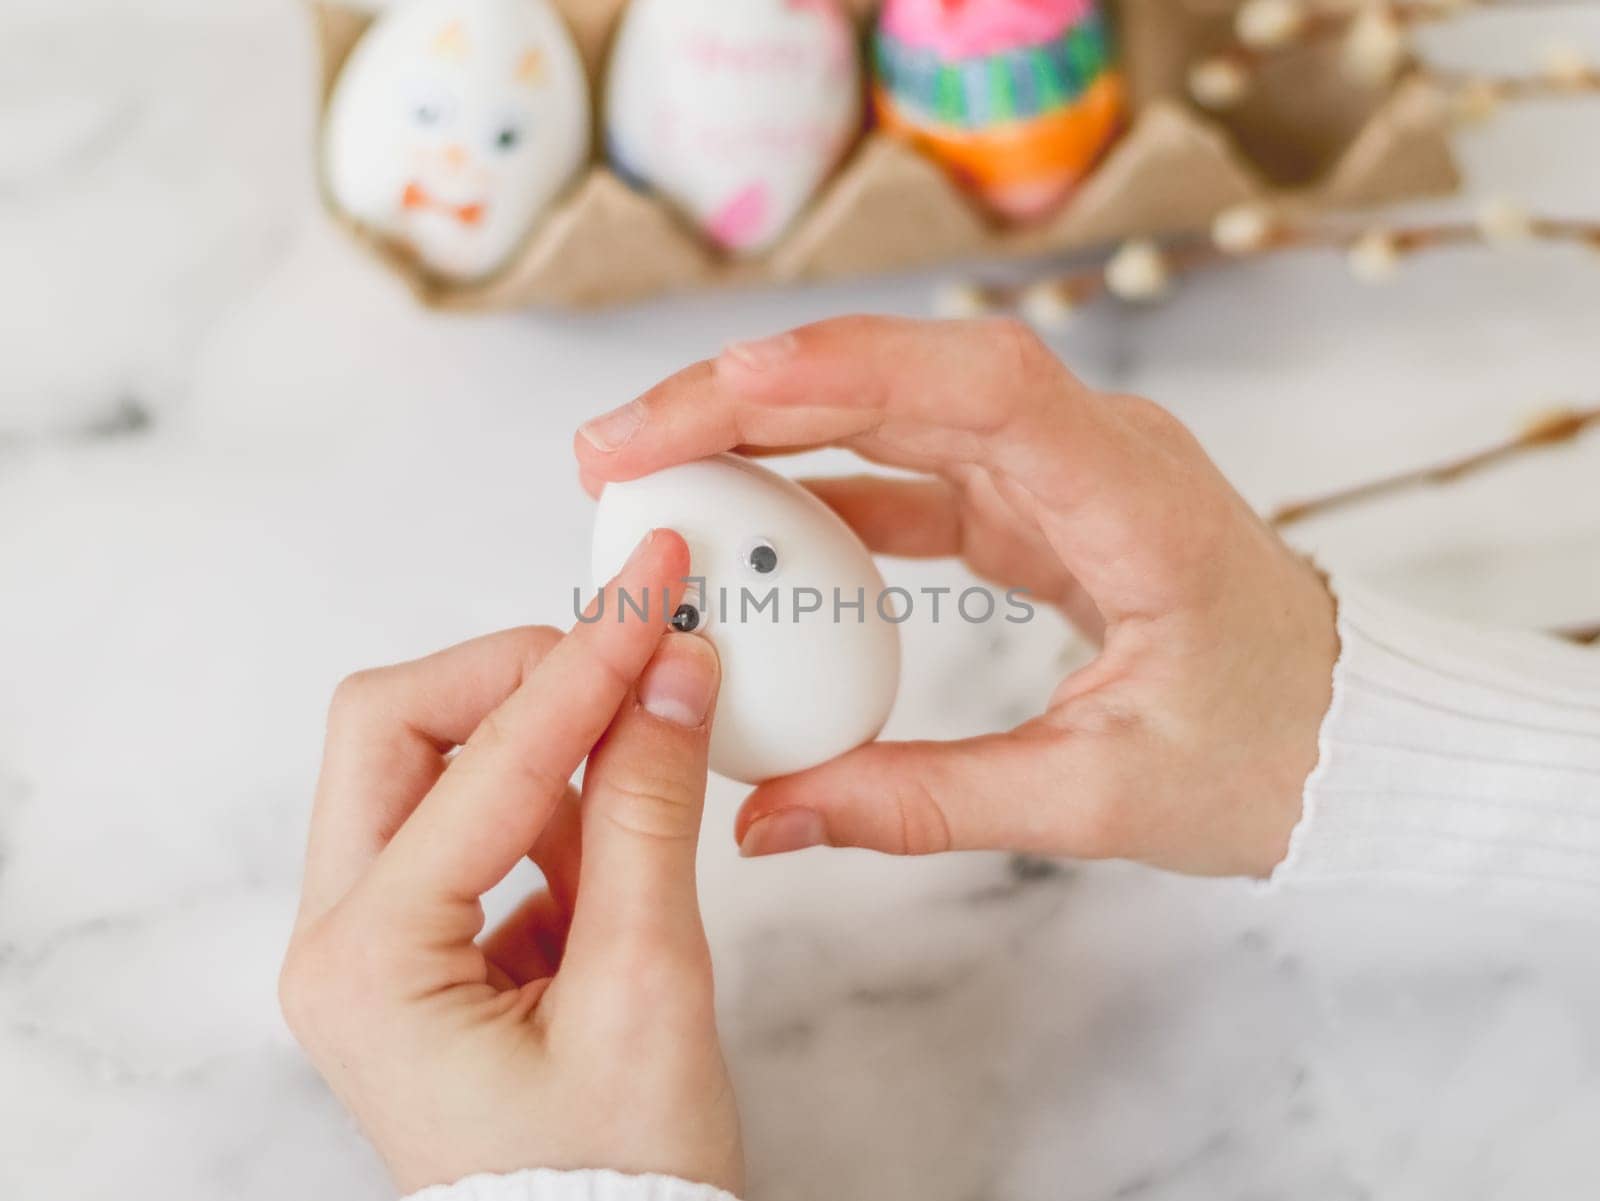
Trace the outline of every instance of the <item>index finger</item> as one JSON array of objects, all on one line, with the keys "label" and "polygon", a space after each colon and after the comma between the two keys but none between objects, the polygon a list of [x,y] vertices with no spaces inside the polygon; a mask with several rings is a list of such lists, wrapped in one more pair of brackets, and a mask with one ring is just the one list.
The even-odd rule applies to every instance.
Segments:
[{"label": "index finger", "polygon": [[1045,387],[1086,392],[1024,329],[1008,321],[924,322],[882,317],[851,317],[820,322],[758,342],[732,346],[716,359],[695,364],[658,385],[633,403],[584,425],[576,444],[581,469],[606,480],[630,479],[675,464],[734,449],[802,450],[832,444],[853,445],[881,434],[880,461],[928,470],[971,455],[976,438],[998,433],[1027,413],[1030,399]]},{"label": "index finger", "polygon": [[1161,553],[1195,503],[1190,478],[1206,459],[1179,424],[1148,401],[1095,393],[1070,374],[1026,327],[1010,320],[939,322],[852,316],[818,323],[755,344],[731,347],[715,360],[689,367],[631,403],[582,427],[575,442],[581,473],[588,482],[621,481],[735,448],[844,446],[875,462],[942,476],[959,486],[970,485],[976,472],[1015,509],[1019,522],[1035,524],[1063,563],[1109,614],[1142,608],[1171,558]]}]

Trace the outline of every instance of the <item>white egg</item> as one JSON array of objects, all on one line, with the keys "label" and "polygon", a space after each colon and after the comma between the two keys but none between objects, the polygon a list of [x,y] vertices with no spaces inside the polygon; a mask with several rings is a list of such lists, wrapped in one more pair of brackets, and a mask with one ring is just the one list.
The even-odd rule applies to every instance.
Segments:
[{"label": "white egg", "polygon": [[568,29],[547,0],[412,0],[384,10],[359,42],[341,72],[329,102],[323,151],[325,179],[334,202],[357,221],[411,249],[428,269],[443,277],[466,282],[500,269],[530,231],[540,212],[571,180],[590,154],[590,105],[585,72]]},{"label": "white egg", "polygon": [[853,26],[834,0],[632,0],[624,19],[610,60],[606,105],[608,151],[620,173],[651,186],[683,208],[715,244],[737,253],[756,253],[770,246],[802,210],[859,131],[862,106],[859,57]]},{"label": "white egg", "polygon": [[[799,485],[737,456],[726,455],[668,469],[636,481],[605,486],[594,527],[592,565],[597,587],[613,578],[637,543],[653,528],[671,528],[683,536],[691,551],[691,579],[679,622],[709,639],[720,653],[723,677],[709,753],[713,771],[751,784],[817,765],[875,738],[889,715],[898,687],[900,657],[898,623],[905,610],[885,587],[867,549],[837,515]],[[600,619],[615,620],[615,606]]]}]

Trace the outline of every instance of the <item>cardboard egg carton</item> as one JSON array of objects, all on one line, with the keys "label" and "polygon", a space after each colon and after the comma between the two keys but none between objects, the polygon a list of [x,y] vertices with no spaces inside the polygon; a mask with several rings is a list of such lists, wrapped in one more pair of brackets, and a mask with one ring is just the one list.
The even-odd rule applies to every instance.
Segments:
[{"label": "cardboard egg carton", "polygon": [[[1204,113],[1187,100],[1185,81],[1190,63],[1230,43],[1233,0],[1108,0],[1131,99],[1126,131],[1068,203],[1046,222],[1012,229],[993,220],[931,161],[892,136],[869,129],[775,248],[756,259],[733,259],[718,251],[663,200],[631,189],[597,157],[583,177],[545,214],[507,268],[486,281],[464,285],[433,279],[399,249],[365,232],[328,206],[349,232],[383,258],[428,306],[457,310],[495,310],[539,305],[578,308],[624,303],[664,292],[720,286],[820,280],[922,267],[936,263],[1041,256],[1147,235],[1200,231],[1222,209],[1251,200],[1286,205],[1301,211],[1366,206],[1454,190],[1459,180],[1440,111],[1425,83],[1408,75],[1378,88],[1353,84],[1340,69],[1337,42],[1289,50],[1270,59],[1245,103],[1223,116]],[[553,0],[568,20],[590,73],[598,113],[608,47],[627,0]],[[319,0],[312,6],[321,53],[323,104],[349,52],[372,18],[370,13]],[[846,0],[866,30],[874,0]]]}]

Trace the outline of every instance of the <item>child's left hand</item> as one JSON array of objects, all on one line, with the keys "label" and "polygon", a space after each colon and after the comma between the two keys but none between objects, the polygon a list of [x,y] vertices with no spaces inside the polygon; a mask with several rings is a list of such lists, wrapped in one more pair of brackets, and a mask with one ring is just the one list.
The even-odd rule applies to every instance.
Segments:
[{"label": "child's left hand", "polygon": [[[330,718],[300,915],[282,975],[281,995],[291,1027],[407,1191],[480,1173],[542,1167],[654,1172],[739,1191],[743,1167],[737,1113],[714,1022],[711,963],[696,900],[695,856],[705,785],[710,719],[720,676],[715,653],[704,639],[666,633],[665,619],[630,614],[582,626],[565,637],[550,629],[522,629],[471,642],[414,663],[356,675],[338,690]],[[644,541],[610,588],[677,601],[689,564],[682,538],[660,530]],[[550,882],[487,938],[480,899],[528,853]],[[567,782],[587,755],[582,797]],[[623,613],[613,594],[605,612]]]}]

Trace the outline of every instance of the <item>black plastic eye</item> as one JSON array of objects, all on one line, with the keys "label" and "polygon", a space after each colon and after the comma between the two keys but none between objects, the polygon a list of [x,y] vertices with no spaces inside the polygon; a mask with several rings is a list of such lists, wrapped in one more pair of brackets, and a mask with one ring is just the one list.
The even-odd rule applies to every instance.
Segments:
[{"label": "black plastic eye", "polygon": [[701,622],[701,615],[699,611],[693,604],[683,603],[678,607],[671,620],[670,624],[672,628],[682,633],[693,633],[699,626]]},{"label": "black plastic eye", "polygon": [[496,136],[494,143],[497,149],[503,152],[508,152],[514,149],[520,144],[522,137],[521,132],[513,126],[508,126],[501,129]]},{"label": "black plastic eye", "polygon": [[746,563],[758,574],[769,575],[778,568],[778,555],[776,550],[769,542],[761,541],[752,545],[746,554]]}]

